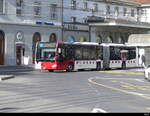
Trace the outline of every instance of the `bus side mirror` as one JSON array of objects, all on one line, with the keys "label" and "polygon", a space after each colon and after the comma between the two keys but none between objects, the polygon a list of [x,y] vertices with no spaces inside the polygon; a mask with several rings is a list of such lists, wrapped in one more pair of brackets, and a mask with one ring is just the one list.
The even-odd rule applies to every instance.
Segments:
[{"label": "bus side mirror", "polygon": [[61,48],[58,48],[58,52],[60,55],[61,51]]}]

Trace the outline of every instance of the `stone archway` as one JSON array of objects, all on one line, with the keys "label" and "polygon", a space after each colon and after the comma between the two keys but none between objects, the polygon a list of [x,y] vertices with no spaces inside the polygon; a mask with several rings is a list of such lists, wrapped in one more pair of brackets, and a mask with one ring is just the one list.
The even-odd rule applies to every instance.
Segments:
[{"label": "stone archway", "polygon": [[74,36],[69,36],[66,41],[67,42],[71,43],[76,42],[76,38],[75,40]]},{"label": "stone archway", "polygon": [[123,44],[125,43],[124,38],[120,36],[118,39],[118,43]]},{"label": "stone archway", "polygon": [[87,39],[84,37],[80,37],[80,40],[78,41],[83,42],[87,42]]},{"label": "stone archway", "polygon": [[102,39],[101,35],[97,35],[99,36],[96,36],[96,43],[102,44],[101,43],[103,42]]},{"label": "stone archway", "polygon": [[109,43],[113,43],[113,38],[110,36],[108,36],[106,42]]},{"label": "stone archway", "polygon": [[2,31],[0,31],[0,65],[4,65],[4,61],[5,49],[5,39],[4,32]]},{"label": "stone archway", "polygon": [[33,65],[35,62],[35,53],[36,43],[41,41],[41,34],[39,32],[35,32],[37,33],[34,33],[32,41],[32,57]]}]

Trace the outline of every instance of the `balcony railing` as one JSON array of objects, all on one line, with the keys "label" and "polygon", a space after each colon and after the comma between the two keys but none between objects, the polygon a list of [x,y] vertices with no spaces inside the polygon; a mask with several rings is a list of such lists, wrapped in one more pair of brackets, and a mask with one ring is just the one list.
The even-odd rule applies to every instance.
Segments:
[{"label": "balcony railing", "polygon": [[129,13],[124,16],[124,14],[120,12],[116,15],[116,13],[115,12],[111,12],[107,13],[107,12],[102,10],[97,12],[92,12],[92,15],[90,16],[88,16],[88,20],[92,21],[92,18],[94,23],[94,20],[98,20],[96,21],[103,19],[110,19],[119,20],[132,22],[139,23],[150,23],[148,20],[148,14],[145,14],[143,15],[135,13],[134,16],[131,16],[131,13]]}]

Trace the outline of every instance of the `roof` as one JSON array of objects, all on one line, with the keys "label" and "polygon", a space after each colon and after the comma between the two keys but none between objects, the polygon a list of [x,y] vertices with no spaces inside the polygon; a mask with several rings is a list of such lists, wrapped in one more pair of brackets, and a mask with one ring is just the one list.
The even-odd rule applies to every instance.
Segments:
[{"label": "roof", "polygon": [[137,0],[104,0],[107,2],[111,2],[114,3],[112,2],[119,4],[133,5],[136,6],[140,5],[142,3],[135,1]]},{"label": "roof", "polygon": [[144,4],[150,4],[150,0],[130,0],[133,1],[138,2]]}]

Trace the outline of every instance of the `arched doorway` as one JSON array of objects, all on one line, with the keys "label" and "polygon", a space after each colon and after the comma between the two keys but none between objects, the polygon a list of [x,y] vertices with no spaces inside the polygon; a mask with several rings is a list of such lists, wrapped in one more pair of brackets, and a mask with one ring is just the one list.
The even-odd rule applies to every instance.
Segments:
[{"label": "arched doorway", "polygon": [[118,39],[118,43],[123,44],[126,42],[124,40],[123,37],[119,37]]},{"label": "arched doorway", "polygon": [[38,32],[37,32],[33,35],[32,44],[32,57],[33,55],[32,59],[34,65],[35,62],[35,51],[36,43],[41,41],[41,34]]},{"label": "arched doorway", "polygon": [[113,43],[113,38],[110,36],[108,36],[106,42],[109,43]]},{"label": "arched doorway", "polygon": [[54,33],[53,33],[50,35],[49,42],[56,42],[57,40],[56,34]]},{"label": "arched doorway", "polygon": [[71,43],[76,42],[76,40],[73,36],[69,36],[66,41],[67,42]]},{"label": "arched doorway", "polygon": [[4,34],[1,30],[0,32],[0,65],[4,65],[4,61],[5,49],[5,41]]},{"label": "arched doorway", "polygon": [[24,33],[22,31],[18,31],[16,34],[15,42],[16,50],[16,65],[20,65],[24,64],[25,48],[25,44],[24,37]]},{"label": "arched doorway", "polygon": [[99,34],[97,37],[96,35],[96,43],[100,43],[98,44],[102,43],[102,38]]},{"label": "arched doorway", "polygon": [[80,42],[86,42],[88,40],[84,37],[80,37]]}]

